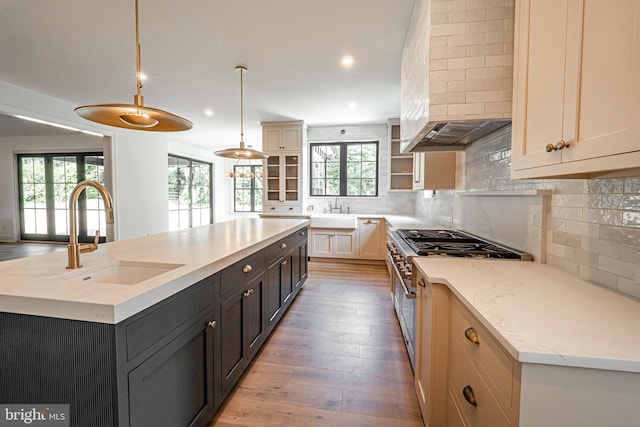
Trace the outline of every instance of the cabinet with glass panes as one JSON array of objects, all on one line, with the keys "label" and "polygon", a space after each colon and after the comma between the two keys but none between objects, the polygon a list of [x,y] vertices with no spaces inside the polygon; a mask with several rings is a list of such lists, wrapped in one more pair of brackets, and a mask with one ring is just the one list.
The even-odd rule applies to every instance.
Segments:
[{"label": "cabinet with glass panes", "polygon": [[[301,176],[302,170],[302,150],[285,150],[280,149],[276,151],[264,151],[270,157],[264,161],[265,169],[266,189],[264,193],[263,210],[264,214],[285,212],[290,213],[300,213],[302,208]],[[302,121],[298,122],[281,122],[262,123],[263,129],[263,137],[267,131],[271,133],[278,129],[280,123],[289,131],[294,126],[299,126],[299,131],[300,139],[299,144],[293,144],[294,147],[303,147],[302,139],[304,134]],[[295,133],[289,132],[290,136]]]}]

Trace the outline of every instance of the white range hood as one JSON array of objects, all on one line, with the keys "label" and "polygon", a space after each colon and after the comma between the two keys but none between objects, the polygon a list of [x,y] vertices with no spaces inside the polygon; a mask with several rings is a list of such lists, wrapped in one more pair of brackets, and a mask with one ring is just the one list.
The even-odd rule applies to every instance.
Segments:
[{"label": "white range hood", "polygon": [[468,144],[511,123],[513,58],[513,32],[514,10],[513,0],[442,1],[430,0],[416,0],[412,17],[402,54],[401,109],[401,136],[403,152],[463,150]]}]

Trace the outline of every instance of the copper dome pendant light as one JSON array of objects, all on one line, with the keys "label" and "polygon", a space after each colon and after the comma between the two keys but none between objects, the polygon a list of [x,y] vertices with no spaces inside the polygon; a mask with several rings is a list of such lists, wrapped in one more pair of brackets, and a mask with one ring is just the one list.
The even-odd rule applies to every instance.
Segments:
[{"label": "copper dome pendant light", "polygon": [[74,110],[77,115],[88,120],[106,125],[128,129],[164,132],[184,131],[192,128],[193,124],[189,120],[160,109],[144,106],[144,98],[141,94],[142,87],[138,14],[138,0],[135,0],[135,21],[136,43],[136,65],[137,69],[136,80],[137,90],[133,104],[101,104],[82,106],[78,107]]},{"label": "copper dome pendant light", "polygon": [[241,129],[240,136],[241,136],[239,148],[232,148],[216,151],[213,153],[217,156],[236,159],[268,159],[268,155],[259,151],[249,148],[245,148],[243,126],[243,75],[247,70],[247,68],[243,66],[237,66],[236,70],[240,72],[240,123]]}]

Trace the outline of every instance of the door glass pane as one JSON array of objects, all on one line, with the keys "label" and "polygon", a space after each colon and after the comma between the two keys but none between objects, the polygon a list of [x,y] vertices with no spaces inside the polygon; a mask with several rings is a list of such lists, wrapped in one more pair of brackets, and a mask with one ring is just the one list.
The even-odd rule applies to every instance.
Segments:
[{"label": "door glass pane", "polygon": [[45,173],[45,157],[22,157],[20,164],[22,176],[21,192],[22,196],[22,210],[25,233],[35,234],[44,231],[45,235],[48,231],[46,216],[46,196]]},{"label": "door glass pane", "polygon": [[69,234],[68,225],[68,198],[72,190],[78,181],[77,172],[77,163],[76,156],[57,156],[52,158],[53,174],[54,208],[55,224],[55,234],[63,236]]}]

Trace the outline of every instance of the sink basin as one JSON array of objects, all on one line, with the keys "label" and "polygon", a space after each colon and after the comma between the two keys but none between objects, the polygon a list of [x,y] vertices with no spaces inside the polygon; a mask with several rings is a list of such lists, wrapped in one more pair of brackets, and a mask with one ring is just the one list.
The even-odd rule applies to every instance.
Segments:
[{"label": "sink basin", "polygon": [[85,267],[54,277],[60,279],[85,282],[86,283],[104,283],[128,285],[133,285],[157,276],[182,266],[185,264],[156,263],[150,262],[140,262],[119,260],[105,264],[84,268]]},{"label": "sink basin", "polygon": [[357,228],[357,216],[352,214],[315,214],[310,216],[310,228],[322,228],[345,229],[353,229]]}]

